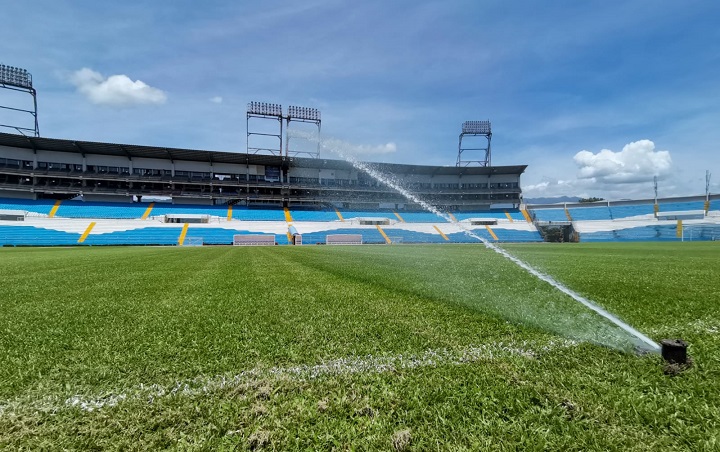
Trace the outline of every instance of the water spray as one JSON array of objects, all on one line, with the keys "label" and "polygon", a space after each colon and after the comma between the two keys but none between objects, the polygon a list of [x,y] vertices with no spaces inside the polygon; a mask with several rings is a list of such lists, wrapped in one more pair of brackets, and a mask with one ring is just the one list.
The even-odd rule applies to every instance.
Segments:
[{"label": "water spray", "polygon": [[[386,175],[377,170],[367,163],[360,161],[352,155],[341,150],[351,146],[339,140],[319,137],[318,135],[299,131],[287,131],[297,137],[316,142],[323,148],[335,153],[358,169],[368,174],[375,179],[395,190],[408,200],[419,205],[427,211],[433,213],[448,222],[456,226],[469,236],[479,241],[487,248],[501,255],[534,276],[547,283],[611,322],[624,331],[640,341],[637,345],[638,352],[645,353],[661,353],[661,347],[650,338],[593,302],[561,284],[552,277],[541,272],[475,233],[443,211],[419,198]],[[663,347],[663,358],[665,355],[665,348]]]}]

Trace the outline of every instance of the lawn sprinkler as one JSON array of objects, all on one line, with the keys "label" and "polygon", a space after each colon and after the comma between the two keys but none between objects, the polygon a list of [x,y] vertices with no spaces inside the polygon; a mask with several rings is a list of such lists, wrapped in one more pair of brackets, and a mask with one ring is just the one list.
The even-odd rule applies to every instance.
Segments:
[{"label": "lawn sprinkler", "polygon": [[693,360],[687,354],[687,350],[688,344],[684,341],[680,339],[665,339],[661,341],[661,355],[665,361],[664,372],[666,375],[675,376],[688,369],[692,366]]},{"label": "lawn sprinkler", "polygon": [[688,344],[684,341],[680,339],[665,339],[661,341],[661,353],[664,360],[671,364],[683,365],[688,363],[687,348]]}]

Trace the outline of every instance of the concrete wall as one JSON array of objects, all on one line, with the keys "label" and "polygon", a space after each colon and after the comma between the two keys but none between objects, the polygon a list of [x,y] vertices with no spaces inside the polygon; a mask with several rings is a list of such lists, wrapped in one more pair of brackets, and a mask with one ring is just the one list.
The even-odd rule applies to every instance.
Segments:
[{"label": "concrete wall", "polygon": [[36,193],[24,191],[0,190],[0,198],[7,198],[18,199],[33,200],[38,199]]},{"label": "concrete wall", "polygon": [[86,201],[104,202],[123,203],[133,203],[133,196],[119,195],[113,195],[91,194],[83,194],[83,200]]}]

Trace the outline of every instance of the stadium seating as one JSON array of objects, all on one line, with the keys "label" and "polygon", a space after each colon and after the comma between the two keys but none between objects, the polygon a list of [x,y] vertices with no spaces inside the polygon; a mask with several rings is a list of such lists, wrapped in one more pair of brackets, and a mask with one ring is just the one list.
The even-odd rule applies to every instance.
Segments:
[{"label": "stadium seating", "polygon": [[605,231],[593,233],[582,233],[582,242],[608,241],[678,241],[676,233],[676,226],[670,225],[647,225],[637,227],[620,229],[609,231]]},{"label": "stadium seating", "polygon": [[542,242],[543,240],[541,234],[536,229],[532,230],[517,230],[501,228],[492,228],[497,237],[499,242]]},{"label": "stadium seating", "polygon": [[317,222],[338,221],[339,219],[336,210],[304,210],[290,209],[292,217],[294,221],[306,221]]},{"label": "stadium seating", "polygon": [[573,221],[596,220],[609,220],[613,218],[611,218],[610,209],[606,206],[595,206],[593,207],[579,207],[567,208],[570,214]]},{"label": "stadium seating", "polygon": [[659,202],[659,212],[670,212],[691,211],[695,211],[704,210],[704,201],[695,201],[691,202],[681,202],[669,203]]},{"label": "stadium seating", "polygon": [[617,234],[613,231],[596,231],[598,232],[586,233],[581,233],[581,242],[610,242],[617,241]]},{"label": "stadium seating", "polygon": [[34,200],[26,200],[16,199],[0,198],[0,210],[19,210],[42,215],[48,215],[53,207],[56,201],[48,199]]},{"label": "stadium seating", "polygon": [[397,228],[395,229],[386,228],[385,232],[394,243],[399,238],[404,243],[448,243],[449,241],[445,239],[438,233],[423,232]]},{"label": "stadium seating", "polygon": [[344,220],[355,218],[366,218],[370,217],[375,218],[385,218],[392,221],[398,221],[397,217],[393,212],[387,211],[376,211],[344,210],[341,209],[340,212]]},{"label": "stadium seating", "polygon": [[0,225],[0,246],[60,246],[75,245],[80,237],[80,233],[73,233],[51,229],[47,229],[33,226],[10,226]]},{"label": "stadium seating", "polygon": [[238,230],[219,228],[205,228],[189,227],[187,233],[186,237],[201,237],[204,245],[229,245],[233,243],[233,235],[238,234],[251,234],[251,232]]},{"label": "stadium seating", "polygon": [[177,245],[182,229],[181,225],[172,227],[147,227],[135,229],[96,234],[89,234],[83,244],[86,245]]},{"label": "stadium seating", "polygon": [[[289,244],[288,229],[284,210],[277,207],[252,208],[232,205],[232,221],[227,221],[228,205],[185,205],[160,202],[151,203],[123,203],[41,200],[0,199],[0,210],[26,211],[30,214],[21,221],[0,220],[0,246],[105,245],[177,245],[185,225],[176,223],[163,223],[161,217],[165,215],[208,215],[212,217],[209,223],[193,223],[188,225],[184,237],[196,239],[207,245],[229,245],[236,234],[253,234],[274,235],[278,244]],[[460,224],[445,221],[442,217],[428,212],[411,212],[386,210],[340,210],[343,222],[334,208],[317,209],[298,208],[290,210],[294,226],[306,245],[325,243],[327,234],[361,234],[365,243],[385,244],[389,240],[394,243],[476,243],[479,237],[490,242],[538,242],[543,240],[535,226],[527,222],[518,209],[498,209],[475,212],[460,212],[453,214]],[[654,207],[650,202],[609,207],[595,205],[568,208],[581,241],[655,241],[678,240],[676,221],[660,221],[653,215]],[[711,211],[706,218],[684,221],[684,240],[720,240],[720,211],[719,200],[712,200]],[[664,202],[660,201],[660,212],[702,211],[705,202]],[[568,222],[564,207],[532,209],[539,221]],[[380,227],[359,225],[352,218],[387,218],[389,223]],[[484,226],[470,226],[468,220],[474,218],[491,218],[498,221],[488,229]],[[141,219],[149,212],[149,218]],[[472,227],[469,233],[464,228]]]},{"label": "stadium seating", "polygon": [[509,214],[513,221],[526,221],[521,212],[516,209],[509,209],[505,210],[494,210],[470,212],[458,212],[453,214],[458,221],[461,221],[473,218],[490,218],[502,220],[508,220],[507,214]]},{"label": "stadium seating", "polygon": [[408,212],[400,211],[398,213],[404,222],[409,223],[435,223],[445,221],[443,218],[433,213],[427,212]]},{"label": "stadium seating", "polygon": [[228,206],[224,205],[189,205],[165,203],[156,203],[153,208],[150,214],[152,217],[168,215],[207,215],[225,218],[227,217]]},{"label": "stadium seating", "polygon": [[126,203],[128,204],[116,203],[88,202],[77,201],[63,201],[56,211],[55,217],[73,218],[122,219],[141,218],[150,204],[148,203]]},{"label": "stadium seating", "polygon": [[654,208],[653,204],[639,204],[635,205],[610,206],[611,219],[615,219],[629,218],[631,217],[647,215],[654,215]]},{"label": "stadium seating", "polygon": [[[267,208],[263,209],[257,208],[249,208],[242,206],[233,206],[232,217],[234,220],[249,221],[285,221],[284,210],[277,208]],[[225,206],[225,210],[227,210],[227,206]]]},{"label": "stadium seating", "polygon": [[564,222],[568,221],[568,219],[564,208],[544,208],[542,209],[533,209],[532,212],[535,216],[535,219],[539,221],[555,221]]},{"label": "stadium seating", "polygon": [[[237,234],[251,235],[252,234],[258,234],[258,231],[251,231],[240,229],[235,229],[211,227],[191,226],[188,229],[186,237],[201,237],[204,245],[231,245],[233,242],[233,236]],[[275,243],[283,245],[290,243],[286,234],[275,234]]]},{"label": "stadium seating", "polygon": [[377,228],[371,227],[366,228],[340,228],[320,231],[304,232],[300,231],[302,236],[303,245],[320,244],[325,244],[327,234],[360,234],[363,238],[363,243],[370,244],[383,244],[387,242]]},{"label": "stadium seating", "polygon": [[472,235],[478,236],[484,239],[489,242],[496,242],[484,226],[482,229],[473,229],[466,232],[465,231],[457,232],[446,233],[452,242],[457,243],[477,243],[478,239]]}]

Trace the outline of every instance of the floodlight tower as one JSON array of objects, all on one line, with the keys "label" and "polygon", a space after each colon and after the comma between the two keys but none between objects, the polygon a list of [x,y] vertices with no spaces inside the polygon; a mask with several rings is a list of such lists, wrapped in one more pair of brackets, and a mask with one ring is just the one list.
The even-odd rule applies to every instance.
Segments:
[{"label": "floodlight tower", "polygon": [[[281,105],[277,104],[262,102],[248,102],[246,123],[247,137],[247,154],[255,154],[263,152],[268,152],[272,155],[282,156],[283,142],[283,114]],[[272,133],[268,132],[263,129],[253,129],[259,131],[251,131],[250,124],[250,118],[265,120],[272,120],[278,122],[278,133]],[[277,148],[273,147],[265,147],[251,146],[250,139],[251,136],[259,136],[274,137],[279,140]]]},{"label": "floodlight tower", "polygon": [[30,114],[33,117],[34,127],[32,128],[11,124],[0,124],[0,128],[6,128],[13,129],[25,136],[25,132],[32,132],[35,137],[39,137],[39,129],[37,115],[37,106],[36,91],[32,85],[32,76],[27,70],[11,66],[0,64],[0,88],[31,94],[33,101],[33,109],[29,110],[21,108],[17,108],[6,105],[0,105],[0,109]]},{"label": "floodlight tower", "polygon": [[[319,109],[308,107],[288,106],[288,114],[286,118],[287,122],[287,132],[289,132],[291,121],[310,123],[315,124],[317,128],[318,138],[321,131],[321,115]],[[290,138],[289,133],[286,137],[285,146],[286,144],[285,153],[286,157],[295,156],[302,154],[305,154],[313,158],[318,158],[320,153],[320,141],[318,140],[316,152],[293,150],[289,148]]]},{"label": "floodlight tower", "polygon": [[658,195],[658,178],[656,174],[653,178],[654,196],[654,207],[653,205],[655,217],[658,213],[659,212]]},{"label": "floodlight tower", "polygon": [[704,209],[707,213],[709,211],[710,201],[710,190],[711,172],[708,170],[706,170],[706,175],[705,194],[705,198]]},{"label": "floodlight tower", "polygon": [[[467,121],[462,124],[462,131],[459,137],[459,148],[456,166],[468,166],[475,163],[482,167],[487,167],[491,166],[491,138],[492,136],[490,120],[484,120],[482,121]],[[463,147],[463,139],[466,137],[485,137],[488,144],[484,147]],[[467,151],[484,151],[484,158],[475,160],[468,159],[462,154]]]}]

